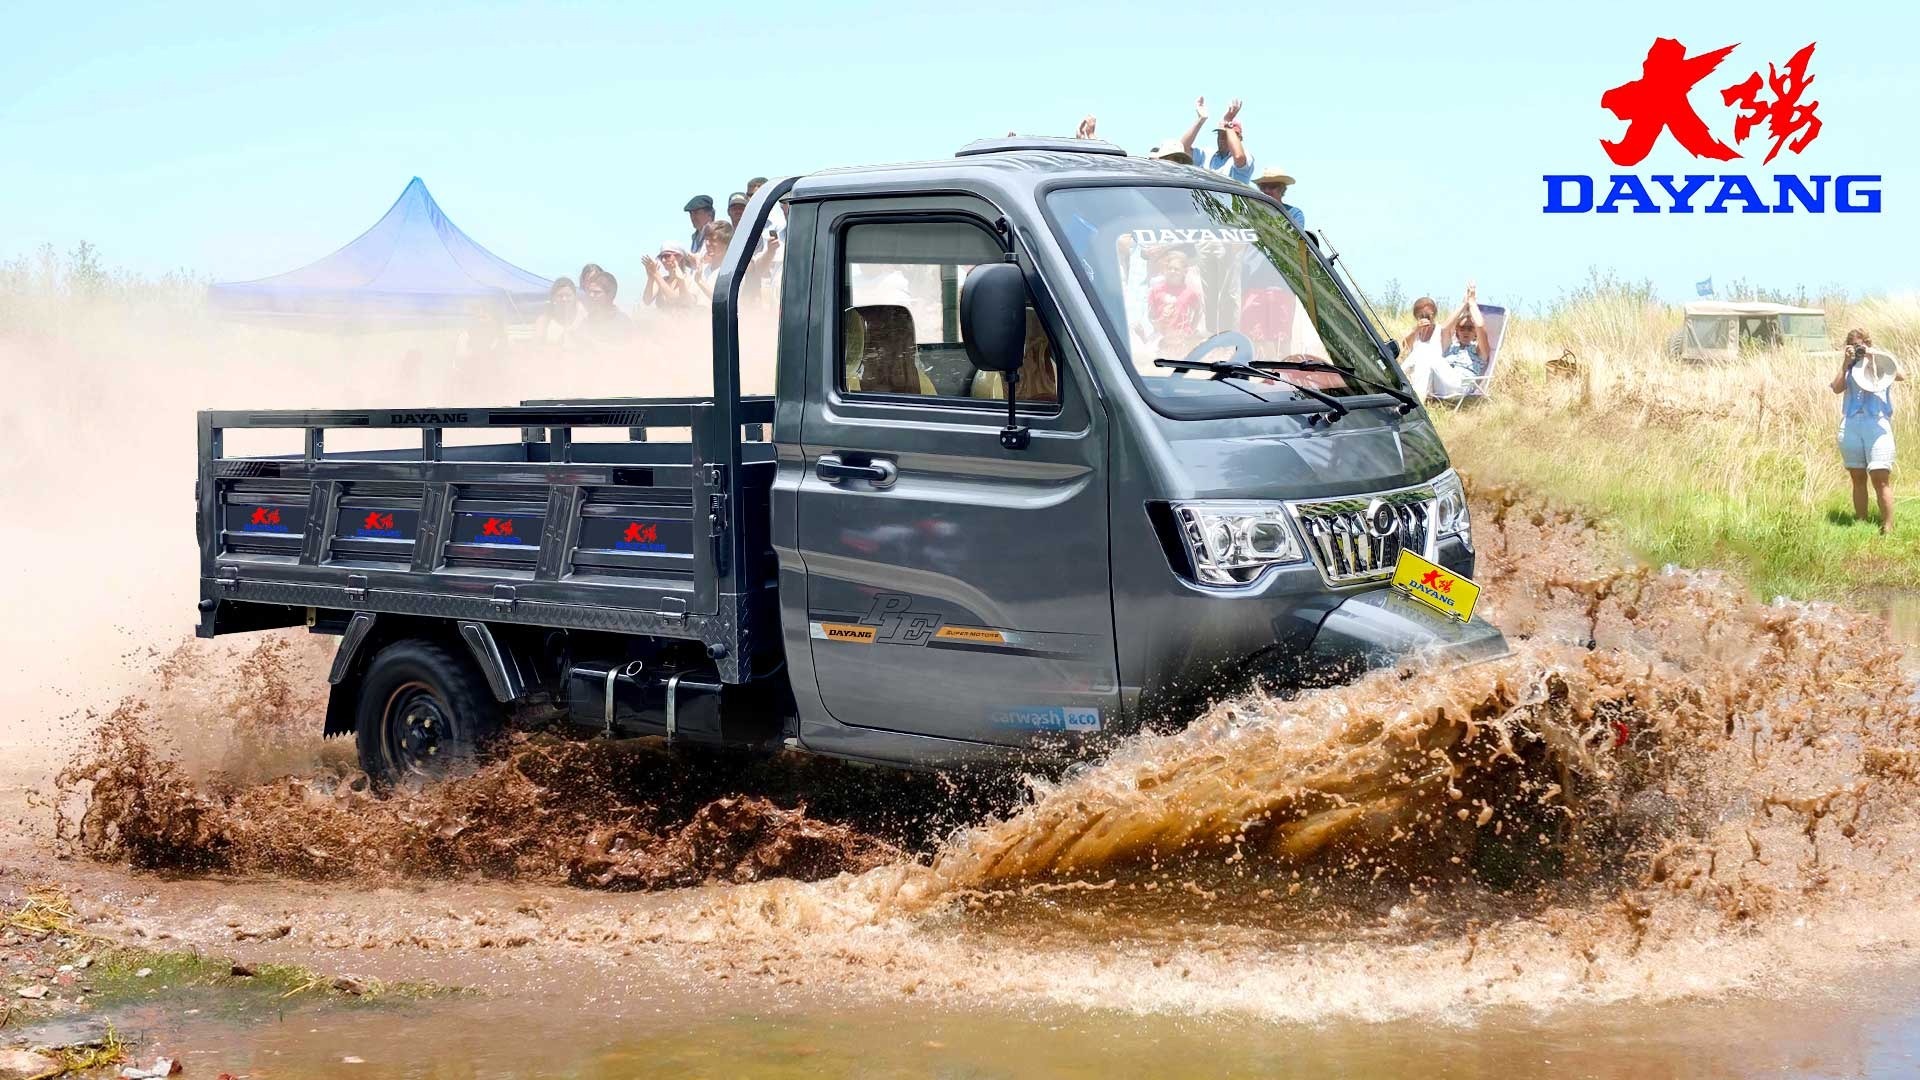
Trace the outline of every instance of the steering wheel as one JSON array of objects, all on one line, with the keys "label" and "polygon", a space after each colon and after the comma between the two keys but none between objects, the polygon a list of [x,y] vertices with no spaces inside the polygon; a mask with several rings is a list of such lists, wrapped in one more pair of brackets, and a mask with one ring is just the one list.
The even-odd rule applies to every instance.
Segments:
[{"label": "steering wheel", "polygon": [[1204,339],[1183,358],[1183,362],[1198,363],[1199,358],[1223,345],[1231,344],[1233,352],[1229,362],[1241,367],[1250,366],[1255,360],[1255,346],[1251,339],[1238,330],[1224,330]]}]

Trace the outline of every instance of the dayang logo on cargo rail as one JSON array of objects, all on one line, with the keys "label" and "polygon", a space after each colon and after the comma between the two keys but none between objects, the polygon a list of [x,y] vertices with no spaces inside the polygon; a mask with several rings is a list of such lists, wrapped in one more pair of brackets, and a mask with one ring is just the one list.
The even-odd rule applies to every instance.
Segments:
[{"label": "dayang logo on cargo rail", "polygon": [[388,423],[394,425],[466,424],[469,420],[469,413],[465,411],[449,411],[445,412],[389,412]]},{"label": "dayang logo on cargo rail", "polygon": [[[1732,112],[1731,145],[1716,136],[1688,98],[1691,91],[1707,80],[1739,45],[1735,43],[1690,56],[1686,46],[1675,38],[1657,38],[1643,59],[1640,77],[1604,91],[1599,105],[1628,126],[1617,141],[1602,138],[1599,143],[1615,166],[1632,167],[1644,162],[1664,133],[1696,158],[1724,162],[1744,159],[1739,145],[1757,153],[1764,143],[1763,165],[1772,165],[1783,150],[1796,158],[1820,136],[1824,126],[1819,101],[1807,95],[1816,78],[1809,70],[1817,42],[1802,47],[1780,68],[1769,61],[1764,78],[1757,69],[1716,88],[1719,102]],[[1797,213],[1881,213],[1881,175],[1864,173],[1778,174],[1760,177],[1739,173],[1640,174],[1628,172],[1599,177],[1577,174],[1545,174],[1545,213]]]}]

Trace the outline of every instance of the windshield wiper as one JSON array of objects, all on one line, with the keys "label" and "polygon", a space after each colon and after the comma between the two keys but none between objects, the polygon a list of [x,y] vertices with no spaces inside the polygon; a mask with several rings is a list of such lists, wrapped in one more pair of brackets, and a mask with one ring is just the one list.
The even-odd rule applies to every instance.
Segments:
[{"label": "windshield wiper", "polygon": [[1415,397],[1388,384],[1364,377],[1351,370],[1330,363],[1311,361],[1256,361],[1254,365],[1257,369],[1268,369],[1333,372],[1339,374],[1349,381],[1391,397],[1400,403],[1400,412],[1405,415],[1420,405]]},{"label": "windshield wiper", "polygon": [[[1318,390],[1291,382],[1259,367],[1238,364],[1231,361],[1200,361],[1159,358],[1154,361],[1154,366],[1184,371],[1209,371],[1215,381],[1231,378],[1259,379],[1279,382],[1323,405],[1333,414],[1326,421],[1331,424],[1348,414],[1350,410],[1338,400]],[[1316,412],[1314,420],[1321,419]]]}]

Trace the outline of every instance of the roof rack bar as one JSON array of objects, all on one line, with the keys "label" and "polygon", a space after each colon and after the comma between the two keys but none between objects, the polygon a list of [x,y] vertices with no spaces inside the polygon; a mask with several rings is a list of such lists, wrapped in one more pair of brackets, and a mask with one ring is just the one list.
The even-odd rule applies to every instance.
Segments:
[{"label": "roof rack bar", "polygon": [[1126,152],[1119,146],[1102,140],[1035,136],[1017,136],[1013,137],[976,140],[962,147],[954,156],[961,157],[1024,151],[1044,151],[1112,156],[1125,156]]}]

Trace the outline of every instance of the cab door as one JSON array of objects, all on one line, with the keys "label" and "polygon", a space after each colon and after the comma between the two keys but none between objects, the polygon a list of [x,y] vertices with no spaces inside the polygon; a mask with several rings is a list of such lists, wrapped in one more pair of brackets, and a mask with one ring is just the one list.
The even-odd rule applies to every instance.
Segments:
[{"label": "cab door", "polygon": [[822,207],[814,249],[814,301],[831,304],[832,318],[814,320],[802,434],[803,468],[797,499],[796,539],[806,573],[807,633],[819,695],[834,721],[861,728],[1011,745],[1031,745],[1044,735],[1091,735],[1115,722],[1118,692],[1109,573],[1104,416],[1049,300],[1034,304],[1027,355],[1052,365],[1053,380],[1023,375],[1020,419],[1032,432],[1025,450],[1001,446],[1007,410],[994,376],[974,370],[959,338],[958,297],[969,269],[1005,258],[990,205],[972,198],[951,197],[830,202]]}]

